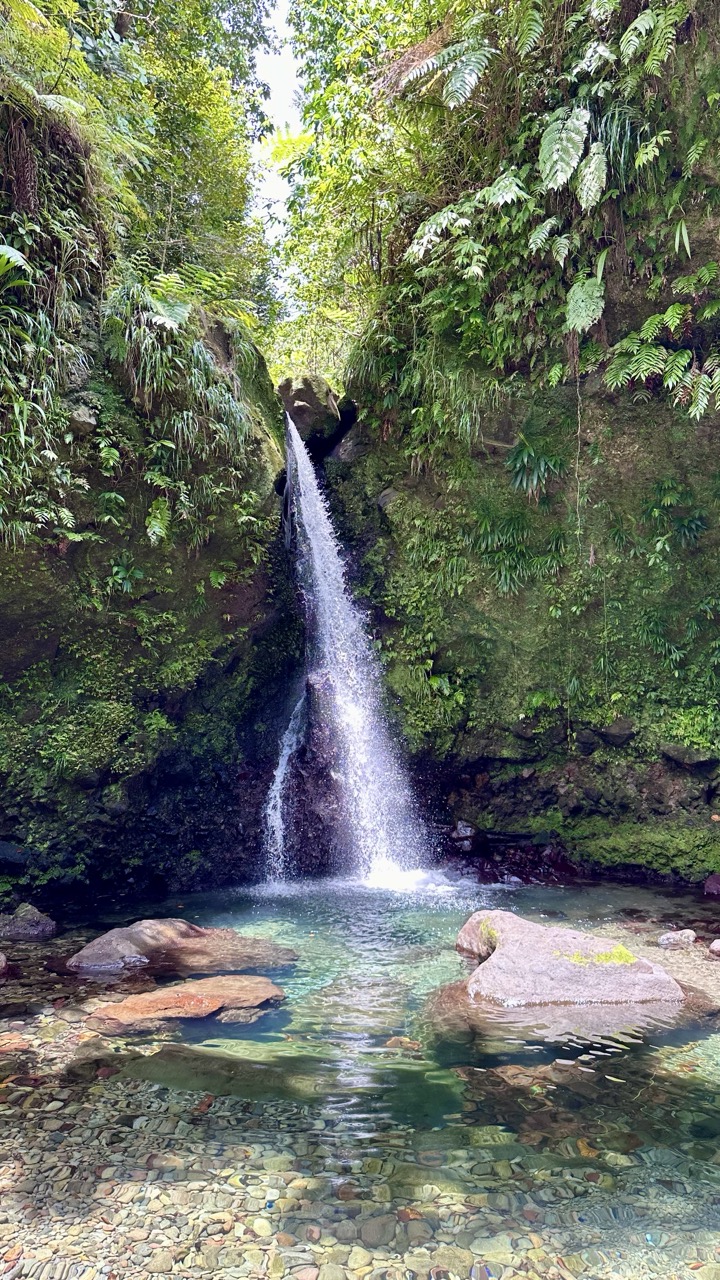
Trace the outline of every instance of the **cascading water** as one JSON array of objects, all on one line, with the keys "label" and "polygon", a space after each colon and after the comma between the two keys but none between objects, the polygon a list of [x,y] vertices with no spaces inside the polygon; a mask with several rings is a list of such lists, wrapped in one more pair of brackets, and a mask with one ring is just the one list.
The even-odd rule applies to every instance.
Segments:
[{"label": "cascading water", "polygon": [[[307,659],[308,684],[322,691],[321,710],[324,730],[331,735],[342,811],[342,838],[347,848],[347,864],[352,873],[371,883],[388,888],[400,883],[410,870],[420,867],[428,842],[422,825],[415,814],[409,784],[392,744],[383,716],[379,664],[347,586],[341,553],[310,457],[294,424],[288,418],[287,437],[288,475],[297,546],[299,578],[305,599],[308,629]],[[282,742],[280,757],[266,807],[268,867],[271,877],[280,878],[286,870],[284,819],[288,768],[301,736],[304,712],[302,700],[296,707]]]}]

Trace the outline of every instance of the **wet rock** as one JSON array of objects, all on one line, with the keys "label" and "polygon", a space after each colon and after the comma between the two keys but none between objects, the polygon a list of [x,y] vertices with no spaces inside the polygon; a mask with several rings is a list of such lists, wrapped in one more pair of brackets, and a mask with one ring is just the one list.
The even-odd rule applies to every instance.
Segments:
[{"label": "wet rock", "polygon": [[371,1248],[375,1248],[390,1244],[394,1237],[397,1224],[395,1215],[386,1214],[369,1218],[360,1225],[360,1236],[363,1244]]},{"label": "wet rock", "polygon": [[[93,1014],[88,1021],[89,1028],[113,1035],[161,1029],[170,1021],[189,1018],[202,1018],[224,1011],[226,1021],[247,1021],[247,1011],[263,1012],[284,998],[284,993],[265,977],[238,975],[193,980],[130,996],[121,1002],[105,1006]],[[240,1015],[236,1018],[229,1016],[236,1012]]]},{"label": "wet rock", "polygon": [[716,959],[720,959],[720,938],[713,940],[709,946],[708,951],[711,956]]},{"label": "wet rock", "polygon": [[185,975],[252,968],[274,967],[291,963],[298,958],[295,952],[266,939],[240,935],[230,928],[203,928],[181,919],[150,919],[139,921],[129,926],[113,929],[92,941],[67,962],[67,968],[79,973],[115,972],[149,965],[154,971]]},{"label": "wet rock", "polygon": [[657,940],[657,945],[662,948],[668,950],[685,949],[691,947],[695,943],[697,935],[692,929],[684,929],[664,933]]},{"label": "wet rock", "polygon": [[340,414],[336,397],[329,384],[320,375],[306,374],[295,378],[289,377],[279,383],[278,391],[286,411],[292,419],[302,439],[306,441],[313,437],[331,438],[339,428]]},{"label": "wet rock", "polygon": [[326,1263],[320,1267],[318,1275],[318,1280],[346,1280],[346,1275],[345,1268],[337,1264],[331,1263]]},{"label": "wet rock", "polygon": [[713,873],[704,881],[704,893],[711,896],[720,896],[720,873]]},{"label": "wet rock", "polygon": [[562,927],[536,924],[507,911],[479,911],[467,921],[457,938],[457,949],[481,962],[467,981],[467,991],[471,1001],[486,1000],[508,1007],[562,1003],[567,1004],[670,1002],[679,1003],[685,998],[679,985],[661,966],[637,957],[624,946],[614,941]]},{"label": "wet rock", "polygon": [[0,979],[5,975],[8,965],[7,959],[5,955],[0,952]]},{"label": "wet rock", "polygon": [[0,938],[11,941],[24,941],[37,942],[46,940],[55,936],[57,929],[55,922],[49,917],[30,904],[22,903],[13,914],[0,915]]},{"label": "wet rock", "polygon": [[598,728],[597,732],[606,744],[615,747],[621,747],[627,744],[635,735],[636,731],[632,721],[627,717],[619,717],[609,725]]}]

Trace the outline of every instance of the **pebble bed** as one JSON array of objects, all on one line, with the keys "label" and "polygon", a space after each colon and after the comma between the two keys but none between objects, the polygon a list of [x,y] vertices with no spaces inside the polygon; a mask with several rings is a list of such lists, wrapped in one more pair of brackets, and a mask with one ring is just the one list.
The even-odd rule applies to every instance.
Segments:
[{"label": "pebble bed", "polygon": [[[247,1277],[306,1280],[479,1280],[674,1277],[720,1280],[720,1035],[711,1016],[702,1036],[681,1044],[633,1045],[604,1058],[603,1050],[566,1061],[455,1067],[460,1107],[433,1127],[413,1127],[383,1118],[361,1125],[324,1100],[258,1102],[173,1088],[124,1075],[124,1046],[88,1032],[85,1019],[109,993],[46,971],[32,945],[9,948],[15,969],[0,994],[0,1277],[56,1280],[141,1279],[155,1275]],[[86,939],[79,936],[51,944],[59,956]],[[158,1041],[142,1045],[147,1056],[158,1048]]]}]

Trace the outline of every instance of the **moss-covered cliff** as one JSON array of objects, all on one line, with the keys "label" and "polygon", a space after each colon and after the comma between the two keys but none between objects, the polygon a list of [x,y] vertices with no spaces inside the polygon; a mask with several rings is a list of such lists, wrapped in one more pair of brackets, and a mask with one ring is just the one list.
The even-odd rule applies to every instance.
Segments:
[{"label": "moss-covered cliff", "polygon": [[[358,582],[376,610],[390,690],[409,744],[418,757],[437,761],[440,784],[457,816],[498,831],[558,832],[582,856],[607,865],[633,864],[694,879],[720,868],[720,713],[717,694],[720,510],[714,420],[699,428],[662,403],[634,405],[628,395],[608,395],[597,380],[584,381],[579,407],[575,388],[519,397],[501,413],[487,415],[477,442],[470,447],[449,436],[427,465],[411,465],[401,438],[358,426],[328,464],[332,493],[346,539],[354,549]],[[549,461],[545,480],[532,487],[543,458]]]}]

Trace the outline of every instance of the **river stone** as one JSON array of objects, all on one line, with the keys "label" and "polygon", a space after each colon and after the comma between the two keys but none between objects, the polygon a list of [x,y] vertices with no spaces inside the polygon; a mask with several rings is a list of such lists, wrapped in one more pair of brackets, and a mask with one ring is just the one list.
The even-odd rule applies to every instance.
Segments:
[{"label": "river stone", "polygon": [[22,903],[12,915],[8,914],[0,915],[0,939],[12,941],[43,941],[53,937],[57,931],[57,927],[54,921],[29,903]]},{"label": "river stone", "polygon": [[125,927],[115,928],[93,940],[67,962],[68,968],[80,973],[116,972],[148,965],[155,971],[187,976],[194,973],[212,973],[251,968],[275,967],[291,963],[297,959],[297,953],[266,939],[244,936],[229,928],[203,928],[181,919],[146,919]]},{"label": "river stone", "polygon": [[[720,959],[720,937],[711,942],[708,949],[711,956],[716,959]],[[0,973],[2,970],[1,965],[0,967]]]},{"label": "river stone", "polygon": [[657,945],[662,948],[672,950],[691,948],[696,940],[697,935],[692,929],[685,929],[684,930],[670,931],[660,936],[657,941]]},{"label": "river stone", "polygon": [[360,1235],[363,1245],[373,1248],[389,1245],[394,1238],[397,1222],[395,1215],[386,1214],[369,1218],[360,1225]]},{"label": "river stone", "polygon": [[480,963],[467,981],[466,988],[471,1001],[488,1000],[508,1008],[549,1004],[641,1004],[647,1002],[680,1003],[684,997],[681,987],[661,966],[635,956],[625,947],[617,942],[567,928],[536,924],[508,911],[482,910],[474,914],[461,929],[456,945],[459,951],[477,958]]},{"label": "river stone", "polygon": [[720,896],[720,873],[715,872],[708,877],[707,878],[704,883],[704,893],[711,896]]},{"label": "river stone", "polygon": [[247,1021],[246,1010],[264,1010],[284,999],[284,993],[267,978],[245,975],[234,975],[192,980],[130,996],[118,1003],[106,1005],[92,1014],[88,1021],[88,1027],[106,1034],[122,1034],[155,1030],[176,1019],[202,1018],[224,1011],[239,1012],[236,1021]]}]

